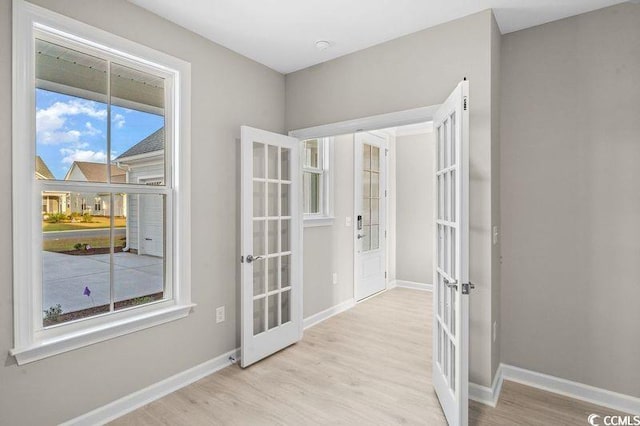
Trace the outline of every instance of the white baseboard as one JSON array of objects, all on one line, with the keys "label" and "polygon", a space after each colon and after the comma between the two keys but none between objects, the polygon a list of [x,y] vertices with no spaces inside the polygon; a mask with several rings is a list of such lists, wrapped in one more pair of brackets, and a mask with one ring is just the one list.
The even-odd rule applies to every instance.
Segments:
[{"label": "white baseboard", "polygon": [[422,283],[410,281],[402,280],[395,280],[390,283],[389,288],[399,287],[402,288],[407,288],[425,291],[433,291],[433,287],[432,284]]},{"label": "white baseboard", "polygon": [[304,329],[307,329],[316,325],[326,320],[331,317],[350,309],[356,305],[355,299],[350,299],[346,301],[325,310],[315,314],[308,317],[303,320]]},{"label": "white baseboard", "polygon": [[64,426],[73,426],[105,424],[158,399],[184,387],[220,370],[230,365],[229,357],[233,357],[238,361],[241,350],[238,348],[156,383],[112,402],[62,424]]},{"label": "white baseboard", "polygon": [[473,383],[469,382],[469,390],[468,394],[470,399],[475,401],[492,407],[496,407],[500,394],[503,382],[503,366],[501,363],[494,377],[491,388]]},{"label": "white baseboard", "polygon": [[616,410],[630,414],[636,415],[640,415],[640,398],[618,393],[584,384],[549,375],[505,364],[501,364],[504,380],[509,380],[540,389]]}]

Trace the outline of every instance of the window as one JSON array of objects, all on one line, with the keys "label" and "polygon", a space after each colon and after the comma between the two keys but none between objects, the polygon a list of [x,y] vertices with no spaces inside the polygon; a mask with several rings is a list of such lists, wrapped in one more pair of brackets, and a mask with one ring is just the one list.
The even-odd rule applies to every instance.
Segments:
[{"label": "window", "polygon": [[332,215],[331,190],[330,156],[333,142],[332,138],[318,138],[306,140],[302,142],[303,187],[303,206],[305,226],[318,226],[331,224],[333,219]]},{"label": "window", "polygon": [[19,48],[14,50],[14,65],[29,72],[15,74],[13,142],[14,156],[14,272],[15,347],[11,352],[21,364],[185,316],[191,311],[188,242],[183,237],[189,227],[188,146],[189,64],[184,62],[24,2],[18,2],[13,36]]}]

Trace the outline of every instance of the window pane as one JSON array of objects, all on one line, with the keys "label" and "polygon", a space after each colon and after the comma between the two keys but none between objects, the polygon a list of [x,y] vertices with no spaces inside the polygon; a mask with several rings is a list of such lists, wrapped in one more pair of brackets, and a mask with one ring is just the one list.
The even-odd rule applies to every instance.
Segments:
[{"label": "window pane", "polygon": [[313,214],[320,213],[320,194],[321,192],[320,187],[321,175],[316,173],[304,172],[303,175],[303,184],[304,206],[304,213]]},{"label": "window pane", "polygon": [[[48,326],[109,312],[110,295],[110,222],[111,198],[109,194],[80,193],[71,193],[64,191],[47,191],[41,193],[43,202],[42,231],[43,242],[42,253],[42,294],[43,326]],[[114,233],[116,239],[122,238],[124,234],[122,218],[114,218],[117,227]],[[97,197],[102,201],[104,208],[94,217],[93,213],[94,201]],[[115,205],[114,211],[120,207]]]},{"label": "window pane", "polygon": [[304,141],[303,167],[308,168],[320,168],[319,157],[320,147],[320,143],[318,139],[313,139]]},{"label": "window pane", "polygon": [[152,175],[158,177],[158,185],[165,185],[165,154],[164,105],[164,79],[117,63],[111,63],[111,127],[112,183],[139,183],[142,176]]},{"label": "window pane", "polygon": [[375,146],[371,146],[371,170],[374,171],[379,171],[380,161],[380,148]]},{"label": "window pane", "polygon": [[121,202],[126,206],[124,218],[125,228],[114,230],[121,234],[128,228],[129,241],[124,234],[114,239],[113,269],[114,293],[114,306],[116,310],[144,304],[163,299],[164,295],[165,267],[165,196],[158,194],[126,194]]},{"label": "window pane", "polygon": [[48,179],[99,182],[107,182],[107,76],[107,61],[60,45],[36,39],[36,99],[36,157],[35,161],[36,179]]}]

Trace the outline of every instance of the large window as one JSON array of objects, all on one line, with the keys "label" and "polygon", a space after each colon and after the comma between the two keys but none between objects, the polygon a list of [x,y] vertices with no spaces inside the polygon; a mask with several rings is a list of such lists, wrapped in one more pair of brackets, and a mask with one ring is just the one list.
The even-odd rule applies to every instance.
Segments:
[{"label": "large window", "polygon": [[331,138],[318,138],[303,141],[302,153],[303,179],[303,209],[305,222],[305,226],[316,224],[327,224],[332,220],[331,185],[331,150],[333,142]]},{"label": "large window", "polygon": [[[184,62],[19,1],[14,37],[25,45],[14,53],[15,66],[27,72],[14,75],[15,92],[14,105],[14,291],[16,327],[14,354],[20,364],[189,314],[190,307],[188,242],[182,241],[188,227],[188,140],[186,136],[189,66]],[[57,25],[72,32],[59,31]]]}]

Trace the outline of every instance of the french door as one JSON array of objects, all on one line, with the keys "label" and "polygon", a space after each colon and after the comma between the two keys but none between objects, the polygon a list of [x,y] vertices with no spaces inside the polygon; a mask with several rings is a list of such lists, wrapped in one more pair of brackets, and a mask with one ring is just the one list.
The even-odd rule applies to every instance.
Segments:
[{"label": "french door", "polygon": [[241,126],[241,302],[241,366],[246,367],[302,339],[302,318],[301,235],[299,151],[299,141],[294,138],[249,127]]},{"label": "french door", "polygon": [[469,174],[468,144],[469,140],[468,81],[462,81],[442,105],[434,117],[434,131],[436,136],[435,201],[434,228],[435,252],[433,315],[433,384],[449,426],[468,425],[468,365],[469,359],[468,336],[468,296],[470,285],[468,274],[469,246],[468,242]]}]

